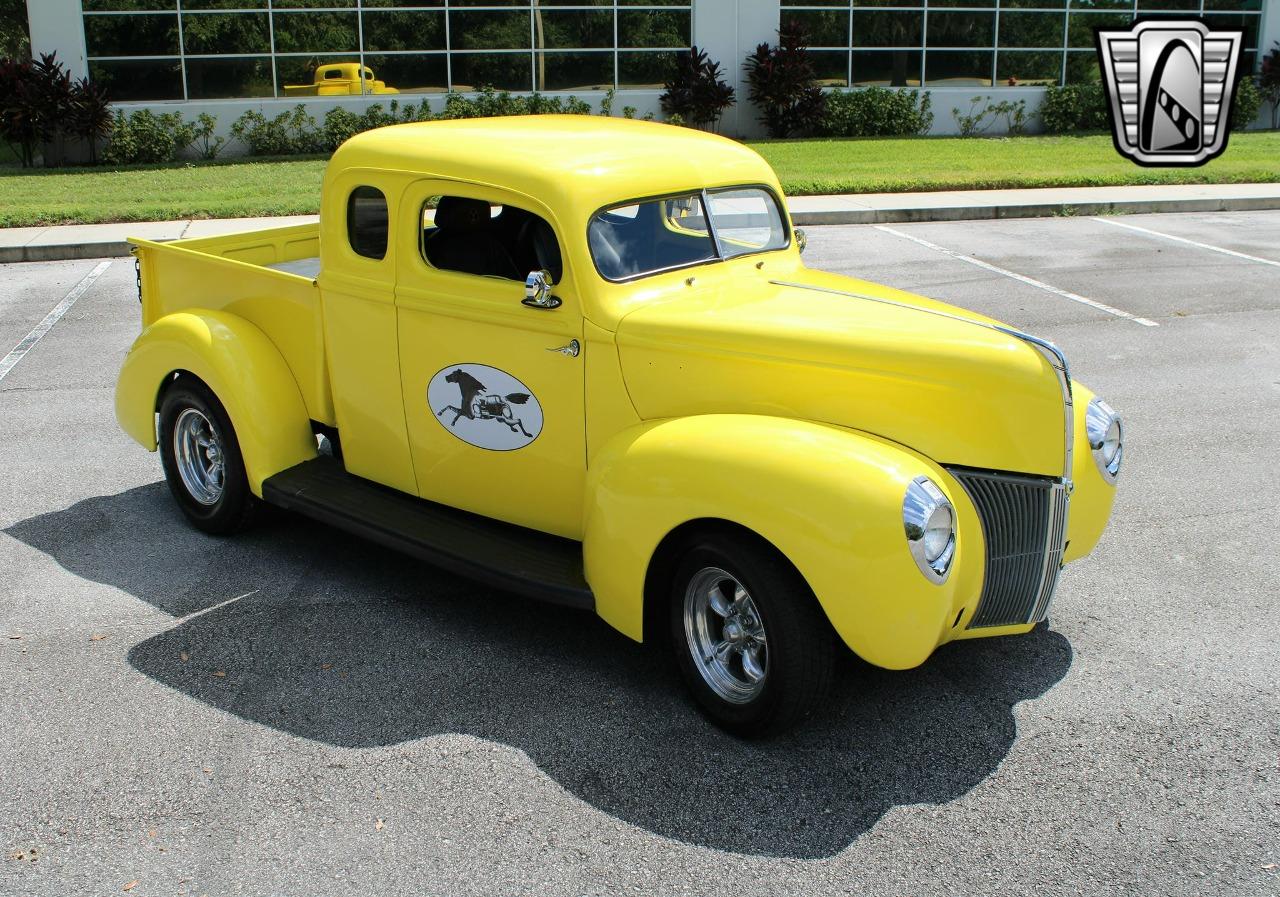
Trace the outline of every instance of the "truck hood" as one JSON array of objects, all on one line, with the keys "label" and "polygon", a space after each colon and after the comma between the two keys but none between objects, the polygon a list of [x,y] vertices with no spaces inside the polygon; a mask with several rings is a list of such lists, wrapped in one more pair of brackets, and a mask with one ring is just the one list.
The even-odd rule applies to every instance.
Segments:
[{"label": "truck hood", "polygon": [[982,316],[920,296],[837,275],[798,268],[773,281],[764,275],[713,279],[704,286],[690,286],[634,310],[621,319],[616,336],[625,381],[636,410],[645,419],[716,413],[752,413],[824,422],[872,433],[912,448],[941,463],[1054,476],[1063,475],[1065,447],[1064,398],[1059,374],[1040,349]]}]

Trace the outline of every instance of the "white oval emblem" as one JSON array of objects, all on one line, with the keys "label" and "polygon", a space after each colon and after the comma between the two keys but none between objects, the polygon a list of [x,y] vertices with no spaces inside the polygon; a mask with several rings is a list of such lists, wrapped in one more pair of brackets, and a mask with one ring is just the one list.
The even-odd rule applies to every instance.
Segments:
[{"label": "white oval emblem", "polygon": [[427,387],[427,401],[433,415],[444,428],[466,443],[489,450],[506,451],[522,448],[537,438],[543,426],[543,412],[539,401],[523,383],[506,372],[482,364],[454,364],[443,368],[432,377]]}]

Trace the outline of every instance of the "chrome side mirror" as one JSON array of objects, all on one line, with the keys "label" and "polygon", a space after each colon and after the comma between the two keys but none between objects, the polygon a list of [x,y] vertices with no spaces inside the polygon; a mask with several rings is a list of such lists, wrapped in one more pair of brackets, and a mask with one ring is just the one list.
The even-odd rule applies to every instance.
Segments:
[{"label": "chrome side mirror", "polygon": [[803,254],[805,252],[807,245],[807,236],[804,230],[796,227],[793,231],[794,237],[799,253]]},{"label": "chrome side mirror", "polygon": [[525,281],[525,297],[522,301],[523,305],[534,308],[545,309],[556,309],[562,304],[561,300],[551,294],[552,282],[550,273],[545,270],[537,270],[529,273]]}]

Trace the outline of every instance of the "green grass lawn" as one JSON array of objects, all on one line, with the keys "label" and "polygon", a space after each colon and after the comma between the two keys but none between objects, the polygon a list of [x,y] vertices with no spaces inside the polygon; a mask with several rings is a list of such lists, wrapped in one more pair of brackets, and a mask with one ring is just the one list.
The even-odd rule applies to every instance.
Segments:
[{"label": "green grass lawn", "polygon": [[1239,183],[1280,181],[1280,131],[1231,134],[1225,153],[1199,168],[1143,168],[1117,154],[1109,135],[976,139],[948,138],[849,140],[770,141],[751,144],[772,164],[789,195],[859,192],[905,192],[956,189],[986,189],[1058,186],[1098,186],[1175,183]]},{"label": "green grass lawn", "polygon": [[[1200,168],[1151,169],[1139,167],[1116,154],[1108,135],[979,139],[954,138],[762,141],[750,143],[773,165],[789,195],[1051,186],[1090,186],[1130,184],[1280,182],[1280,131],[1234,134],[1224,155]],[[324,159],[300,159],[189,164],[119,170],[73,169],[26,173],[11,167],[0,169],[0,226],[301,214],[316,212]]]}]

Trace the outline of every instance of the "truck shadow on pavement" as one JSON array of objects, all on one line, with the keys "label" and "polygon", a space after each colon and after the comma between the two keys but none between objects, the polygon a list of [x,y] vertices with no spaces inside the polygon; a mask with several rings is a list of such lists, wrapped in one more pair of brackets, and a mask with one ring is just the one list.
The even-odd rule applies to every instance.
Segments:
[{"label": "truck shadow on pavement", "polygon": [[232,539],[213,539],[188,528],[160,482],[22,521],[4,532],[49,555],[70,573],[123,590],[179,619],[172,627],[134,646],[127,657],[136,670],[178,691],[238,717],[314,741],[351,748],[386,746],[443,733],[469,734],[515,747],[571,794],[620,820],[663,836],[730,852],[817,859],[840,852],[895,805],[944,803],[962,796],[994,771],[1015,743],[1014,704],[1039,696],[1064,677],[1073,659],[1066,638],[1043,627],[1027,637],[950,644],[918,670],[888,673],[850,658],[827,713],[786,737],[759,743],[740,742],[711,726],[692,706],[662,653],[633,643],[591,615],[538,604],[484,588],[303,519],[274,515],[259,528]]}]

